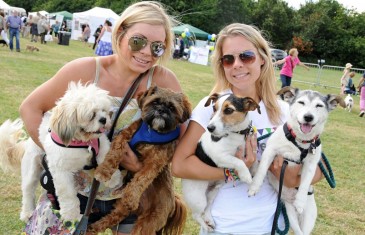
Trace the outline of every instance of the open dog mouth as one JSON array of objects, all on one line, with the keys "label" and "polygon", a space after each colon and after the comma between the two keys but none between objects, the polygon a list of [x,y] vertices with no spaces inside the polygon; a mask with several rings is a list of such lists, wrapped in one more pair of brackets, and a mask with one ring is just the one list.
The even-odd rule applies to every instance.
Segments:
[{"label": "open dog mouth", "polygon": [[87,131],[84,129],[82,129],[83,132],[87,134],[100,134],[106,131],[107,130],[103,127],[102,127],[98,130],[93,132]]},{"label": "open dog mouth", "polygon": [[306,134],[310,133],[312,129],[315,125],[312,125],[308,123],[299,123],[300,127],[300,130],[305,134]]}]

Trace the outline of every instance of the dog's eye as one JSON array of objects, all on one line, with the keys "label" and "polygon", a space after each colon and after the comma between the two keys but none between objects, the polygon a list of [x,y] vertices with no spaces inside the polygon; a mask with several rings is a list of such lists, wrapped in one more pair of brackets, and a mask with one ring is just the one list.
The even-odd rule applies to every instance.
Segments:
[{"label": "dog's eye", "polygon": [[316,108],[320,108],[325,107],[321,104],[318,104],[317,103]]},{"label": "dog's eye", "polygon": [[91,121],[96,117],[96,113],[94,111],[93,114],[91,117],[90,121]]},{"label": "dog's eye", "polygon": [[170,111],[174,112],[175,111],[175,107],[172,105],[169,106]]},{"label": "dog's eye", "polygon": [[224,114],[228,115],[233,113],[235,111],[231,108],[227,108],[224,110]]},{"label": "dog's eye", "polygon": [[304,102],[302,101],[298,101],[299,104],[304,105]]}]

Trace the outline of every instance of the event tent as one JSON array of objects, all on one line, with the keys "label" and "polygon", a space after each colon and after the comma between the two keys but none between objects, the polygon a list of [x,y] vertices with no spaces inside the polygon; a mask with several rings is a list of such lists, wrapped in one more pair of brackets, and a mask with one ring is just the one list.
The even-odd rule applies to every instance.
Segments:
[{"label": "event tent", "polygon": [[[119,17],[115,12],[110,9],[98,7],[94,7],[94,8],[84,12],[73,13],[71,39],[77,40],[82,34],[82,27],[80,27],[84,24],[89,24],[90,29],[91,31],[91,35],[93,34],[99,25],[103,25],[106,19],[112,22],[112,23],[114,27],[114,23]],[[92,35],[89,39],[89,43],[93,43],[95,39]]]},{"label": "event tent", "polygon": [[18,7],[11,6],[7,4],[7,3],[2,0],[0,0],[0,9],[9,14],[10,14],[12,10],[16,10],[18,12],[22,14],[20,15],[25,15],[26,13],[25,9]]},{"label": "event tent", "polygon": [[208,33],[193,26],[188,24],[184,24],[179,26],[173,27],[173,30],[174,34],[181,35],[187,29],[188,29],[191,35],[197,39],[200,39],[207,40],[208,38],[209,33]]},{"label": "event tent", "polygon": [[67,11],[59,11],[61,12],[57,12],[49,13],[49,17],[51,17],[51,18],[58,15],[62,15],[64,20],[72,20],[73,18],[73,14]]}]

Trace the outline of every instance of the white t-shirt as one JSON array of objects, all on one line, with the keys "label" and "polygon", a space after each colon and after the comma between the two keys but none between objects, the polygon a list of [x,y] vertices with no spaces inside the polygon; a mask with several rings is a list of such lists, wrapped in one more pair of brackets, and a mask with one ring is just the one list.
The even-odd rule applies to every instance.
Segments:
[{"label": "white t-shirt", "polygon": [[[277,203],[277,194],[271,186],[266,177],[259,192],[254,196],[248,198],[248,185],[240,181],[236,181],[234,186],[233,182],[228,182],[221,187],[212,205],[211,213],[214,219],[216,227],[215,232],[244,235],[256,235],[270,233],[271,230]],[[252,121],[252,124],[258,129],[257,138],[273,131],[277,128],[270,121],[267,115],[266,109],[262,100],[259,104],[261,113],[260,115],[257,110],[248,112],[249,117]],[[212,106],[204,107],[208,97],[206,97],[194,108],[192,115],[191,120],[196,122],[206,129],[213,112]],[[281,118],[282,123],[285,123],[289,114],[289,107],[287,103],[280,101],[278,102],[283,114]],[[259,149],[257,157],[260,160],[262,152],[266,146],[266,139],[260,141],[258,148]],[[232,93],[229,89],[222,93]],[[283,223],[280,218],[279,223]]]}]

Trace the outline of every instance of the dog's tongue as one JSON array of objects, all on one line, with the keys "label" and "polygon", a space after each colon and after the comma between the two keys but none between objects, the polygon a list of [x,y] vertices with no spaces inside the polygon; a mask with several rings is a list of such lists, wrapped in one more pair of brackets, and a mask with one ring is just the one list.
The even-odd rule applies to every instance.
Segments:
[{"label": "dog's tongue", "polygon": [[105,131],[106,129],[105,128],[101,128],[99,129],[100,133],[106,132]]},{"label": "dog's tongue", "polygon": [[305,134],[309,133],[311,131],[312,127],[312,125],[308,124],[301,124],[300,128],[301,126],[301,131]]}]

